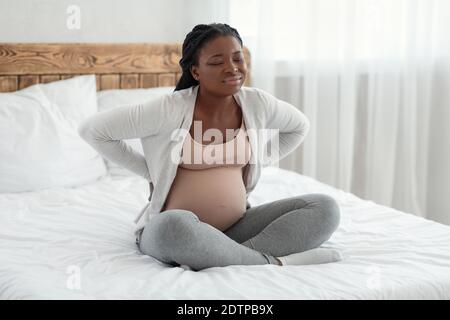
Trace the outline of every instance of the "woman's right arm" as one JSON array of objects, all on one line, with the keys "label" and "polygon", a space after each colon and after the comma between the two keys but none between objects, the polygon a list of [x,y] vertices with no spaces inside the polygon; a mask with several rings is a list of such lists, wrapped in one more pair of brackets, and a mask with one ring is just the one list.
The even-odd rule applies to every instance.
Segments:
[{"label": "woman's right arm", "polygon": [[137,105],[123,106],[105,111],[99,112],[87,118],[79,125],[78,130],[79,135],[103,157],[127,169],[149,181],[151,180],[147,164],[143,155],[133,149],[122,140],[125,139],[142,138],[147,136],[154,135],[158,133],[163,123],[160,114],[162,103],[161,98],[156,98]]}]

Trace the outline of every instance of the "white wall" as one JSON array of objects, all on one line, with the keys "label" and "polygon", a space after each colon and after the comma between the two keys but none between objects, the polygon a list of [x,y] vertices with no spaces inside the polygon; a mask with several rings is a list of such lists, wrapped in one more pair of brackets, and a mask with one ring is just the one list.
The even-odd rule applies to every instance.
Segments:
[{"label": "white wall", "polygon": [[[0,0],[0,42],[182,42],[189,31],[198,23],[209,23],[212,16],[220,19],[222,14],[226,17],[226,10],[222,10],[221,2],[214,0],[167,0],[163,1],[155,0]],[[66,22],[74,14],[66,12],[70,5],[77,5],[80,10],[80,29],[69,29]]]}]

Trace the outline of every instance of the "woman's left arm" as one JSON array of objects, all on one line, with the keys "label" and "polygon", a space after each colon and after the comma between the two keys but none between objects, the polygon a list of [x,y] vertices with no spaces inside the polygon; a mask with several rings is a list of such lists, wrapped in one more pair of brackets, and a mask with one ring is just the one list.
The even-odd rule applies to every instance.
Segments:
[{"label": "woman's left arm", "polygon": [[259,89],[258,90],[266,106],[266,129],[273,129],[276,134],[271,139],[271,141],[278,138],[278,152],[277,161],[281,160],[297,148],[303,141],[309,131],[310,123],[306,115],[290,103],[279,99],[269,93]]}]

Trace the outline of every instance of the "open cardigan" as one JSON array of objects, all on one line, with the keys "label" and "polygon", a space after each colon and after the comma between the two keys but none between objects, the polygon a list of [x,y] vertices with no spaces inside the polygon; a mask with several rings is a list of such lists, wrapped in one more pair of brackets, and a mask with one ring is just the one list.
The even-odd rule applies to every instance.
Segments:
[{"label": "open cardigan", "polygon": [[[134,221],[136,225],[135,232],[136,237],[145,226],[151,216],[160,213],[176,174],[180,159],[181,148],[192,124],[195,104],[199,85],[160,96],[135,105],[123,106],[97,113],[85,119],[79,126],[78,131],[81,137],[105,158],[122,166],[147,180],[150,187],[149,201],[136,217]],[[243,119],[252,150],[250,161],[244,168],[243,175],[247,198],[247,208],[249,208],[248,197],[258,182],[262,167],[273,164],[285,157],[301,144],[309,130],[309,120],[299,109],[261,89],[242,86],[233,97],[242,110]],[[139,138],[142,144],[144,154],[137,152],[121,140]],[[271,156],[267,155],[270,148]]]}]

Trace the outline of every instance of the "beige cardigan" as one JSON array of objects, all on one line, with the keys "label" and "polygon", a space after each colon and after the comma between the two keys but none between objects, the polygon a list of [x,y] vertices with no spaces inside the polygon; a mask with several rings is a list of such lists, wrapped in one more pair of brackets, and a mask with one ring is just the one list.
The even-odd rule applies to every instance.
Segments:
[{"label": "beige cardigan", "polygon": [[[135,218],[136,227],[135,236],[144,228],[151,215],[160,213],[176,174],[182,146],[192,124],[194,108],[199,85],[151,99],[141,104],[120,107],[100,112],[84,120],[78,128],[79,135],[105,158],[141,176],[149,182],[151,195],[147,204]],[[234,97],[241,108],[252,151],[250,161],[243,173],[247,197],[255,187],[260,176],[262,167],[273,164],[285,157],[300,145],[309,130],[309,120],[301,111],[292,105],[260,89],[252,87],[241,87]],[[141,155],[121,140],[140,138],[145,155]],[[265,155],[268,150],[273,150],[277,145],[279,152],[271,158]],[[268,149],[268,139],[272,141]],[[251,207],[247,199],[247,208]]]}]

